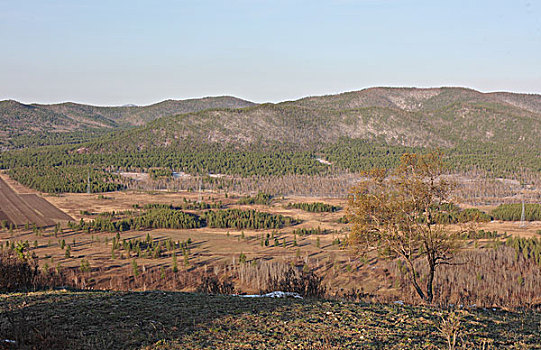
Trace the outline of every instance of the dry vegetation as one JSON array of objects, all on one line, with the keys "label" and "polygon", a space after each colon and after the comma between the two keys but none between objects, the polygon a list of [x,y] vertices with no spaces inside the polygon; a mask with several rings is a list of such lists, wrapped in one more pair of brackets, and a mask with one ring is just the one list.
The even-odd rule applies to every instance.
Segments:
[{"label": "dry vegetation", "polygon": [[[41,268],[64,270],[67,284],[79,288],[128,290],[161,289],[194,291],[201,283],[202,277],[209,273],[232,282],[238,292],[257,292],[267,289],[267,276],[277,277],[284,268],[293,264],[298,270],[309,269],[321,276],[328,295],[346,295],[356,298],[366,297],[383,300],[412,300],[409,289],[403,285],[395,267],[374,259],[367,261],[359,260],[343,243],[348,232],[348,224],[338,222],[344,215],[344,211],[316,213],[286,207],[290,203],[321,202],[344,208],[345,200],[335,198],[290,196],[274,198],[270,205],[238,205],[243,196],[206,191],[201,195],[194,192],[140,191],[124,191],[105,194],[67,194],[46,196],[47,200],[78,221],[82,218],[87,221],[96,218],[98,213],[132,211],[134,203],[140,206],[153,203],[181,205],[185,197],[189,201],[202,200],[209,203],[220,203],[227,208],[253,209],[300,219],[300,224],[278,230],[244,230],[209,228],[189,229],[153,229],[120,233],[120,241],[146,240],[148,234],[155,243],[164,247],[169,240],[178,243],[191,241],[187,255],[180,247],[175,249],[178,272],[173,272],[174,264],[173,252],[165,249],[159,258],[151,256],[137,257],[121,248],[111,253],[116,232],[87,232],[68,229],[64,221],[62,232],[55,235],[55,227],[38,230],[19,228],[11,232],[7,229],[0,231],[0,239],[4,248],[6,243],[29,241],[29,249],[39,257]],[[537,237],[537,231],[541,229],[541,222],[530,222],[525,228],[514,222],[490,222],[479,224],[478,229],[527,237]],[[503,300],[496,291],[495,297],[483,303],[477,301],[478,295],[474,293],[465,297],[459,292],[450,302],[457,302],[461,297],[465,304],[501,304]],[[498,252],[496,262],[491,249],[476,250],[479,259],[489,259],[491,265],[501,264],[504,269],[508,253]],[[509,278],[509,293],[519,296],[522,289],[515,282],[522,269]],[[460,286],[469,284],[481,271],[464,270]],[[301,229],[322,229],[323,234],[300,236],[292,233]],[[484,239],[474,244],[478,248],[491,246],[491,240]],[[141,273],[134,277],[133,262],[134,258]],[[83,273],[80,266],[83,260],[91,268]],[[4,177],[18,191],[29,193]],[[525,303],[530,305],[539,302],[530,297]],[[437,277],[436,284],[452,283]],[[247,263],[238,265],[242,254]],[[495,278],[490,284],[495,288],[499,283]],[[66,246],[70,247],[70,257],[66,256]],[[534,277],[533,286],[541,280]],[[475,251],[473,240],[469,246]]]},{"label": "dry vegetation", "polygon": [[[499,232],[495,237],[466,240],[466,250],[458,256],[459,265],[443,267],[435,276],[436,299],[432,303],[443,308],[437,309],[401,305],[419,303],[406,279],[401,263],[381,261],[376,255],[362,260],[344,245],[350,226],[342,221],[345,211],[314,213],[291,207],[289,203],[324,203],[344,209],[346,201],[340,198],[292,196],[275,196],[269,204],[239,204],[247,201],[242,193],[226,193],[205,189],[202,194],[192,191],[153,191],[131,190],[101,194],[76,194],[44,195],[48,201],[78,222],[96,219],[100,213],[114,213],[117,218],[139,206],[158,203],[177,206],[200,200],[226,208],[251,209],[300,219],[300,224],[276,230],[243,230],[210,228],[133,230],[122,232],[89,232],[68,228],[67,222],[59,220],[60,226],[1,229],[0,236],[3,257],[15,253],[24,243],[27,256],[37,255],[30,271],[39,263],[38,277],[28,277],[27,290],[48,286],[92,290],[96,292],[53,292],[3,295],[0,300],[0,337],[17,341],[17,347],[69,348],[124,348],[143,347],[168,349],[237,348],[273,347],[287,349],[293,344],[310,348],[335,349],[352,347],[379,348],[393,344],[394,348],[446,348],[445,321],[452,318],[446,308],[457,308],[461,316],[457,342],[460,347],[494,349],[503,347],[534,348],[539,344],[540,304],[541,277],[539,264],[504,244],[506,236],[539,237],[541,222],[530,222],[523,228],[516,222],[482,222],[475,228]],[[244,300],[239,298],[178,293],[178,291],[220,294],[260,293],[274,290],[293,291],[302,295],[338,299],[343,301]],[[149,242],[154,247],[161,246],[158,257],[151,251],[139,253],[125,248],[130,242]],[[19,194],[38,194],[19,185],[3,175],[6,184]],[[322,234],[298,235],[302,229],[321,229]],[[186,209],[191,213],[202,213],[200,209]],[[511,312],[525,307],[531,311]],[[139,293],[151,290],[171,291]]]},{"label": "dry vegetation", "polygon": [[157,349],[261,349],[265,348],[286,349],[382,349],[447,349],[447,335],[450,331],[444,327],[446,321],[458,318],[457,334],[457,348],[484,349],[536,349],[541,341],[539,334],[541,315],[530,311],[521,312],[464,310],[452,313],[447,310],[391,304],[359,303],[319,300],[271,299],[250,299],[228,296],[213,296],[172,292],[62,292],[0,295],[0,336],[4,339],[15,341],[19,348],[31,348],[39,343],[38,348],[115,349],[134,348]]}]

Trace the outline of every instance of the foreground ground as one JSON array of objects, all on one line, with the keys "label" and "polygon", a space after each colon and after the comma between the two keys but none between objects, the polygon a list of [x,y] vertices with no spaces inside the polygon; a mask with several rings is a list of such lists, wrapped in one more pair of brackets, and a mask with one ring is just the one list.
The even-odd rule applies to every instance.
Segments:
[{"label": "foreground ground", "polygon": [[[168,349],[366,349],[447,349],[448,345],[441,329],[445,320],[450,320],[448,310],[393,304],[373,304],[318,300],[247,298],[168,292],[69,292],[62,291],[0,295],[0,335],[5,348],[64,348],[97,349],[151,348]],[[456,311],[460,319],[457,341],[459,348],[492,349],[539,349],[541,342],[541,314],[529,311],[511,312],[500,310],[471,309]]]}]

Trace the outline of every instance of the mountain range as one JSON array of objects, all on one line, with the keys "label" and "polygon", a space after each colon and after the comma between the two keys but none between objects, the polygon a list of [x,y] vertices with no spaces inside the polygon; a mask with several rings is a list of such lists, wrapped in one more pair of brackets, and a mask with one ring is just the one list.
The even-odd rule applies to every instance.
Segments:
[{"label": "mountain range", "polygon": [[114,147],[135,149],[180,146],[190,143],[218,143],[242,147],[252,144],[264,145],[287,144],[303,147],[333,143],[342,138],[359,139],[378,139],[392,145],[448,148],[469,143],[489,143],[504,148],[517,147],[541,149],[541,95],[500,92],[486,93],[464,88],[443,87],[439,88],[372,88],[334,95],[310,97],[274,104],[269,103],[259,104],[228,96],[176,101],[169,100],[145,107],[100,107],[71,103],[48,105],[31,104],[27,105],[10,100],[0,102],[0,124],[5,137],[36,132],[72,131],[90,129],[125,130],[106,140]]},{"label": "mountain range", "polygon": [[57,104],[25,104],[12,100],[0,101],[0,137],[6,141],[17,136],[50,133],[70,132],[96,130],[110,131],[116,129],[143,125],[155,119],[165,116],[199,111],[212,108],[240,108],[254,105],[254,103],[230,96],[222,96],[220,97],[207,97],[198,99],[176,100],[167,100],[147,106],[100,107],[69,102]]},{"label": "mountain range", "polygon": [[313,145],[334,143],[342,138],[382,140],[388,144],[415,147],[439,147],[448,148],[471,142],[488,143],[509,147],[541,148],[541,96],[509,93],[485,93],[463,88],[441,88],[427,89],[405,88],[372,88],[364,90],[335,95],[312,97],[275,104],[268,103],[237,109],[211,109],[159,118],[141,127],[129,130],[114,137],[113,144],[140,148],[182,145],[188,142],[220,143],[241,146],[252,144],[271,145],[278,143],[295,145],[305,147]]}]

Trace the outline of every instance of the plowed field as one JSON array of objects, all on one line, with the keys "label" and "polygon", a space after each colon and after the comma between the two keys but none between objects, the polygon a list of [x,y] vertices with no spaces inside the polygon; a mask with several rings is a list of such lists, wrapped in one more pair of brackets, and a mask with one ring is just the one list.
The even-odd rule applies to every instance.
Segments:
[{"label": "plowed field", "polygon": [[25,194],[21,195],[15,192],[4,180],[0,178],[0,220],[6,220],[16,226],[21,226],[27,224],[35,224],[40,227],[55,225],[56,221],[74,220],[72,218],[54,206],[46,200],[35,194]]}]

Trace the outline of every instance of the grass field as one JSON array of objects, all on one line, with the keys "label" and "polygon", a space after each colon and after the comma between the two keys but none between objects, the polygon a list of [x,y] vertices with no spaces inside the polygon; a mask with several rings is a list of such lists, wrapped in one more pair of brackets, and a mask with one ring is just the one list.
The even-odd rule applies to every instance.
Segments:
[{"label": "grass field", "polygon": [[[457,285],[449,295],[469,306],[477,301],[488,308],[468,306],[452,313],[447,309],[389,303],[367,302],[371,300],[403,300],[414,304],[419,302],[398,280],[399,270],[394,265],[373,259],[363,262],[349,249],[336,241],[345,242],[349,225],[339,222],[345,211],[314,213],[286,207],[288,203],[322,202],[343,208],[347,205],[343,199],[316,197],[277,197],[268,205],[240,205],[241,194],[204,192],[201,199],[208,203],[221,203],[224,208],[250,209],[288,216],[300,220],[300,224],[276,230],[244,230],[211,228],[131,230],[119,233],[121,240],[146,240],[147,235],[157,242],[189,242],[189,254],[183,257],[177,250],[179,271],[175,273],[173,253],[167,250],[159,257],[133,257],[133,253],[120,248],[112,252],[112,242],[118,234],[110,232],[87,232],[68,229],[58,217],[51,221],[62,223],[63,231],[55,233],[55,228],[0,230],[0,241],[3,248],[14,242],[29,241],[29,251],[39,256],[40,269],[66,271],[67,285],[92,289],[84,291],[54,291],[0,295],[0,348],[153,349],[448,349],[444,325],[457,326],[457,348],[486,349],[541,349],[540,296],[535,293],[541,287],[537,264],[512,258],[513,249],[498,250],[490,248],[496,241],[467,242],[467,250],[488,253],[477,257],[476,266],[469,270],[445,270],[454,279],[436,280],[445,290]],[[29,196],[69,215],[74,221],[95,219],[101,213],[135,210],[133,206],[157,203],[179,205],[186,201],[198,201],[200,194],[192,192],[143,191],[126,191],[103,194],[78,194],[44,195],[25,188],[2,174],[9,192],[21,198]],[[274,263],[302,270],[307,267],[322,277],[328,296],[335,296],[335,300],[246,298],[185,293],[198,290],[204,276],[231,277],[236,292],[256,293],[266,288],[259,283],[263,275],[275,268]],[[525,228],[514,222],[479,223],[476,228],[523,237],[537,237],[541,222],[529,222]],[[320,228],[327,233],[300,236],[292,232],[300,228]],[[276,237],[279,244],[262,245],[262,239],[268,235]],[[496,301],[506,297],[509,308],[492,308]],[[491,292],[498,297],[485,299],[476,290]],[[475,294],[462,296],[462,292],[474,285]],[[525,304],[534,307],[522,311],[517,307]],[[239,263],[241,255],[246,255],[246,263]],[[505,281],[493,280],[504,273]],[[70,255],[62,246],[70,245]],[[82,271],[83,261],[89,270]],[[454,314],[460,320],[453,324]],[[186,211],[200,214],[199,210]]]},{"label": "grass field", "polygon": [[[450,320],[449,310],[393,304],[377,304],[319,300],[247,298],[168,292],[68,292],[59,291],[22,294],[0,295],[0,338],[18,342],[13,347],[31,347],[32,343],[40,343],[41,348],[114,349],[143,348],[178,349],[447,349],[446,337],[439,329],[443,326],[442,320]],[[466,310],[455,311],[459,318],[457,344],[460,348],[483,349],[539,349],[541,342],[541,314],[529,311],[511,312],[500,310]]]},{"label": "grass field", "polygon": [[[227,195],[223,193],[203,192],[202,200],[209,203],[221,202],[225,208],[253,209],[288,216],[302,220],[300,224],[278,230],[244,230],[211,228],[207,227],[196,229],[153,229],[121,232],[120,240],[144,240],[148,234],[155,241],[164,243],[170,239],[176,242],[191,241],[189,256],[185,260],[177,250],[180,270],[210,269],[238,263],[240,255],[244,254],[249,262],[268,262],[306,264],[315,269],[317,273],[324,276],[330,292],[344,291],[362,288],[364,293],[387,292],[395,287],[385,270],[388,266],[360,264],[353,252],[336,243],[338,239],[344,243],[349,225],[337,222],[346,211],[315,213],[285,207],[288,203],[323,202],[344,208],[346,204],[343,199],[315,197],[278,197],[269,205],[238,205],[240,195]],[[92,272],[85,279],[85,286],[102,289],[118,288],[124,290],[129,288],[144,289],[144,285],[136,286],[125,282],[132,273],[132,259],[124,250],[116,251],[114,258],[111,253],[112,241],[117,233],[73,231],[64,226],[63,232],[55,235],[52,227],[36,232],[31,229],[1,230],[0,243],[24,241],[29,241],[31,251],[39,257],[41,267],[73,269],[78,271],[83,259],[88,262]],[[77,221],[82,218],[89,220],[95,219],[99,213],[133,210],[133,205],[143,206],[150,203],[181,204],[185,198],[190,201],[197,201],[200,195],[194,192],[140,191],[110,192],[101,196],[97,194],[75,194],[49,195],[44,198]],[[524,237],[535,237],[541,228],[541,222],[530,222],[525,228],[514,222],[491,222],[479,224],[477,228]],[[171,252],[166,252],[159,258],[148,257],[136,259],[142,270],[162,269],[171,270],[174,264]],[[5,182],[21,196],[40,195],[1,175]],[[301,228],[319,228],[328,233],[303,236],[293,234],[293,230]],[[279,243],[276,247],[272,238],[269,246],[261,246],[261,239],[268,234],[274,234]],[[62,240],[72,249],[69,258],[61,247]],[[258,292],[257,287],[244,285],[243,292]],[[111,278],[123,277],[113,284]]]}]

